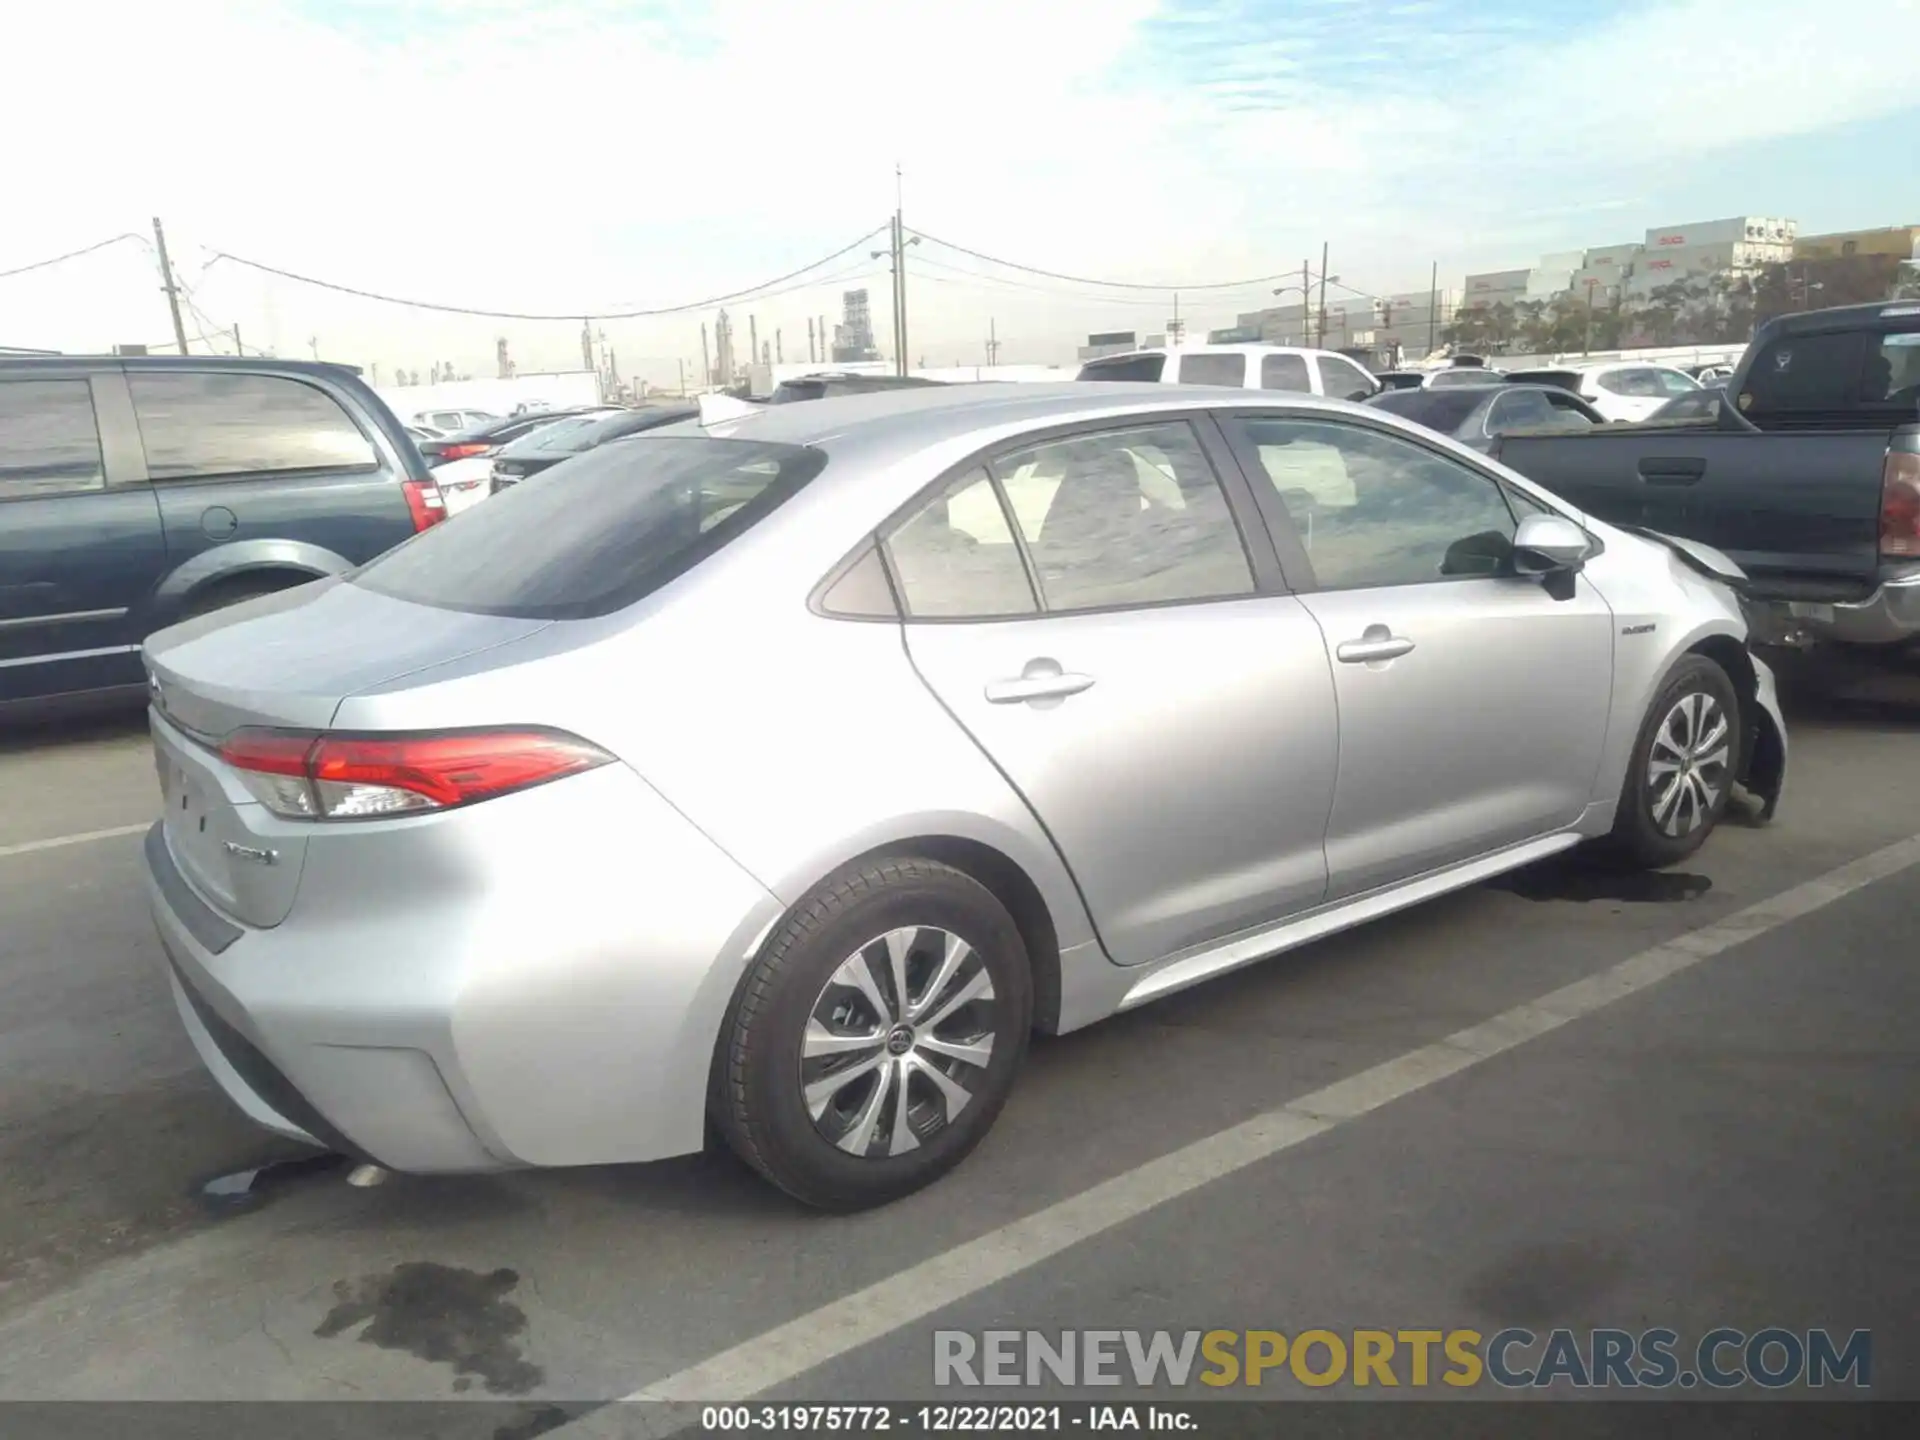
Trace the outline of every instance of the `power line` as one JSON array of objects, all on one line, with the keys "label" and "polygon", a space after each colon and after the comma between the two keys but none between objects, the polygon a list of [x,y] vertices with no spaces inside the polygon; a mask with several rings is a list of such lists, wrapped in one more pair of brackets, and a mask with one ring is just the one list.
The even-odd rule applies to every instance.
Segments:
[{"label": "power line", "polygon": [[[764,293],[828,264],[866,244],[885,227],[876,227],[850,243],[809,264],[750,287],[673,306],[610,312],[578,309],[556,314],[494,311],[486,309],[396,297],[303,275],[227,252],[216,251],[205,270],[225,261],[308,285],[369,300],[442,313],[525,321],[577,321],[581,319],[612,320],[646,318],[684,313],[749,298],[772,298]],[[797,289],[828,282],[817,280],[792,288]]]},{"label": "power line", "polygon": [[[1120,296],[1062,289],[1056,286],[1028,282],[1004,276],[989,275],[948,265],[924,256],[914,256],[910,269],[929,282],[964,286],[970,283],[982,287],[1075,300],[1102,306],[1131,306],[1164,309],[1168,303],[1168,295],[1142,296]],[[946,276],[923,273],[920,267],[932,265],[948,272]]]},{"label": "power line", "polygon": [[1297,272],[1289,270],[1273,274],[1225,282],[1150,283],[1108,280],[1068,274],[995,257],[921,231],[914,231],[924,240],[984,262],[1056,280],[1105,288],[1168,292],[1227,290],[1271,283],[1276,280],[1289,278]]},{"label": "power line", "polygon": [[66,253],[0,272],[0,279],[5,279],[72,260],[129,240],[146,242],[143,236],[127,232]]}]

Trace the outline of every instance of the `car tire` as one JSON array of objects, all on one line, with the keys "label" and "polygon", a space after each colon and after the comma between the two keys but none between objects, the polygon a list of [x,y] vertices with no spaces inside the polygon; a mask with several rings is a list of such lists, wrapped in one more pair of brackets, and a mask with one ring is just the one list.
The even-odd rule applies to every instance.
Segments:
[{"label": "car tire", "polygon": [[1704,655],[1687,655],[1669,674],[1648,710],[1633,749],[1614,824],[1605,846],[1615,859],[1636,869],[1661,869],[1680,862],[1699,849],[1724,815],[1736,777],[1740,774],[1744,728],[1738,696],[1725,670]]},{"label": "car tire", "polygon": [[199,618],[250,600],[279,592],[307,582],[311,577],[296,575],[262,575],[223,583],[216,582],[194,595],[183,608],[180,617],[182,621]]},{"label": "car tire", "polygon": [[[1024,942],[1005,906],[983,884],[953,867],[923,857],[902,856],[857,863],[825,881],[778,925],[745,975],[720,1041],[713,1114],[732,1149],[774,1184],[808,1206],[842,1213],[872,1208],[914,1192],[955,1168],[990,1130],[1015,1082],[1032,1024],[1032,979]],[[904,974],[906,1006],[895,998]]]}]

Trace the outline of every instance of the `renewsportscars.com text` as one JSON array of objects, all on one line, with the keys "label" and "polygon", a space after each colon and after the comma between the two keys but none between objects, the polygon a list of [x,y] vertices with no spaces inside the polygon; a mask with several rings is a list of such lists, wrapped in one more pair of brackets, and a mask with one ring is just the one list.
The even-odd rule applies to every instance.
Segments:
[{"label": "renewsportscars.com text", "polygon": [[1136,1389],[1292,1385],[1416,1388],[1453,1387],[1616,1389],[1870,1388],[1872,1333],[1764,1327],[1753,1331],[1719,1327],[1686,1344],[1674,1329],[1556,1329],[1542,1334],[1514,1327],[1487,1334],[1472,1329],[1232,1330],[934,1331],[933,1380],[942,1387],[1131,1386]]}]

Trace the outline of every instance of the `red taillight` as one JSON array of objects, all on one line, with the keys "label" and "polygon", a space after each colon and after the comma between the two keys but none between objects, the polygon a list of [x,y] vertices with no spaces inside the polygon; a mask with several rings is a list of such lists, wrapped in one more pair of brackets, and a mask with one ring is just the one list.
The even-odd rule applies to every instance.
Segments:
[{"label": "red taillight", "polygon": [[1880,519],[1880,555],[1885,559],[1920,559],[1920,455],[1896,452],[1888,454],[1884,467]]},{"label": "red taillight", "polygon": [[449,808],[503,795],[609,763],[613,757],[577,737],[541,728],[390,736],[354,736],[246,729],[227,737],[219,753],[267,808],[287,818],[371,818]]},{"label": "red taillight", "polygon": [[443,464],[487,454],[493,447],[487,443],[464,442],[457,444],[450,444],[443,449],[437,459],[436,464]]},{"label": "red taillight", "polygon": [[403,490],[416,533],[448,518],[444,498],[437,483],[431,480],[421,481],[408,480],[403,483]]}]

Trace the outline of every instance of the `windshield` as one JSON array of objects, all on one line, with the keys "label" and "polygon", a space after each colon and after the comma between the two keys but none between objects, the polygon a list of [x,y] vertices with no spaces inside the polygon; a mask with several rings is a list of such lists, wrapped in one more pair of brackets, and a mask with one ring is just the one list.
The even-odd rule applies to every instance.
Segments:
[{"label": "windshield", "polygon": [[430,529],[355,572],[350,583],[393,598],[451,610],[528,619],[582,619],[623,609],[691,568],[762,519],[825,468],[826,455],[810,448],[710,438],[640,436],[619,444],[599,447],[510,488],[453,522]]},{"label": "windshield", "polygon": [[1367,404],[1399,415],[1429,428],[1448,433],[1455,432],[1486,399],[1485,395],[1465,386],[1454,386],[1444,391],[1426,390],[1388,390],[1370,399]]}]

